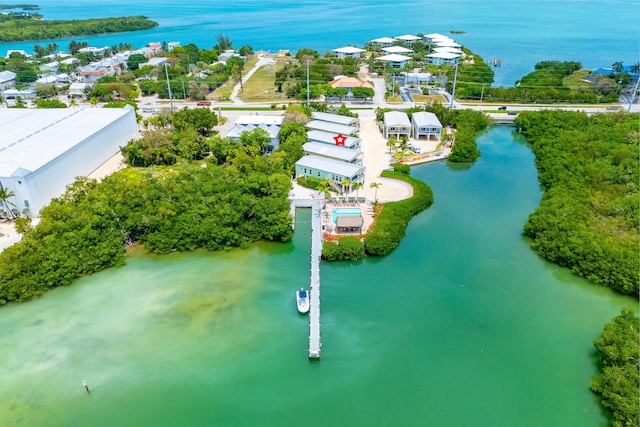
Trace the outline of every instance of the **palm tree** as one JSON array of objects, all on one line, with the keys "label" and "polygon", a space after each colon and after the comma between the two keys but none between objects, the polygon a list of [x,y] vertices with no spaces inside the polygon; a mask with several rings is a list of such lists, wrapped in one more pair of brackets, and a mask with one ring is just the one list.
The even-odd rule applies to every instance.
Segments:
[{"label": "palm tree", "polygon": [[8,199],[15,197],[15,193],[12,191],[0,185],[0,202],[2,202],[5,210],[9,219],[15,219],[16,215],[11,210],[10,206],[16,207],[17,206]]},{"label": "palm tree", "polygon": [[75,98],[71,98],[71,99],[69,103],[69,107],[77,107],[78,105],[78,104]]},{"label": "palm tree", "polygon": [[612,69],[613,73],[617,74],[621,72],[623,67],[623,63],[621,61],[617,61],[612,64]]},{"label": "palm tree", "polygon": [[[387,144],[388,148],[389,146],[389,153],[393,155],[394,154],[395,154],[395,148],[397,144],[397,137],[394,135],[393,135],[388,139]],[[394,153],[392,153],[392,148],[394,151]]]},{"label": "palm tree", "polygon": [[405,155],[406,150],[407,150],[409,145],[408,138],[404,136],[400,138],[399,149],[400,147],[402,157],[406,156]]},{"label": "palm tree", "polygon": [[377,194],[378,189],[382,186],[382,184],[378,182],[371,182],[369,186],[370,188],[374,188],[375,189],[375,193],[374,198],[376,204],[378,203]]},{"label": "palm tree", "polygon": [[328,178],[324,178],[318,185],[316,189],[318,191],[325,194],[326,197],[329,198],[334,187],[332,181]]},{"label": "palm tree", "polygon": [[364,184],[361,182],[357,181],[353,183],[352,187],[355,189],[356,193],[356,198],[359,199],[359,197],[358,190],[362,188],[363,188]]},{"label": "palm tree", "polygon": [[351,189],[352,181],[348,179],[345,179],[341,181],[342,191],[344,193],[346,193],[347,188],[348,189],[350,193]]},{"label": "palm tree", "polygon": [[640,71],[640,63],[634,63],[636,64],[632,65],[630,71],[635,74],[638,74]]},{"label": "palm tree", "polygon": [[92,107],[95,107],[99,102],[99,100],[95,97],[91,97],[89,101]]}]

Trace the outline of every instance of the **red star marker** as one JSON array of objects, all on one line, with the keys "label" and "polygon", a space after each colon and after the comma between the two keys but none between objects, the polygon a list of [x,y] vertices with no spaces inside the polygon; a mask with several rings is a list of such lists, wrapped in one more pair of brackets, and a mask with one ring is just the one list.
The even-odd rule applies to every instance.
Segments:
[{"label": "red star marker", "polygon": [[339,134],[336,136],[332,138],[335,140],[335,144],[338,146],[340,145],[345,146],[345,144],[347,137],[341,134]]}]

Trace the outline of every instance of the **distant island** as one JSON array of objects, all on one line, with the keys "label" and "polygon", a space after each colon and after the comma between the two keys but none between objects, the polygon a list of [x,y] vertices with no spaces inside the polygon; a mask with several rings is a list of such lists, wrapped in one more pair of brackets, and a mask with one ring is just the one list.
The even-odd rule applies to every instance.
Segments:
[{"label": "distant island", "polygon": [[460,30],[450,30],[450,33],[453,34],[464,34],[467,32]]},{"label": "distant island", "polygon": [[[0,13],[0,43],[6,42],[29,41],[45,40],[83,36],[92,36],[103,34],[117,33],[150,29],[159,25],[145,16],[138,16],[74,20],[45,20],[40,14],[21,12]],[[38,10],[39,6],[31,4],[21,5],[0,5],[0,9]]]}]

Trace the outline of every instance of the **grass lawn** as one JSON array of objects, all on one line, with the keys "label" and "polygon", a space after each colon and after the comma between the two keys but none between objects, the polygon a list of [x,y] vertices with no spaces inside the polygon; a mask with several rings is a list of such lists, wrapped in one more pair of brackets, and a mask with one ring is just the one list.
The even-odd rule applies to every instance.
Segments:
[{"label": "grass lawn", "polygon": [[583,80],[591,73],[587,70],[578,70],[572,74],[563,78],[563,85],[568,87],[574,90],[587,90],[592,91],[595,89],[593,84]]},{"label": "grass lawn", "polygon": [[443,105],[446,101],[446,99],[441,95],[422,95],[412,94],[412,97],[415,103],[428,103],[439,102]]},{"label": "grass lawn", "polygon": [[[213,93],[213,98],[222,101],[229,100],[234,87],[236,83],[234,79],[230,79],[222,85],[216,89]],[[253,68],[259,59],[256,55],[252,55],[246,62],[243,68],[243,73],[246,73]]]},{"label": "grass lawn", "polygon": [[276,92],[275,81],[275,76],[276,70],[284,65],[285,58],[277,58],[276,64],[268,64],[260,68],[250,77],[248,81],[244,83],[243,91],[238,96],[245,102],[273,101],[285,100],[286,96],[284,93]]}]

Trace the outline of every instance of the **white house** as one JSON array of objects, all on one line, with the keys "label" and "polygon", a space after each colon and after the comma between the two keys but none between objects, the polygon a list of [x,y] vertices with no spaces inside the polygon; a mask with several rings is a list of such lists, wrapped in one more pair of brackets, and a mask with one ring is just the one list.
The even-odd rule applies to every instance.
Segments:
[{"label": "white house", "polygon": [[91,85],[87,83],[77,82],[70,84],[68,91],[68,96],[71,98],[83,98],[87,95],[86,94],[87,89],[91,87]]},{"label": "white house", "polygon": [[398,41],[396,39],[388,37],[384,37],[380,38],[374,39],[370,41],[371,44],[378,45],[383,47],[387,47],[392,45]]},{"label": "white house", "polygon": [[0,172],[0,185],[16,194],[11,200],[19,211],[27,209],[33,217],[55,197],[59,197],[78,176],[86,176],[119,151],[120,147],[126,145],[128,141],[137,136],[138,130],[134,109],[129,106],[122,109],[84,108],[62,109],[0,109]]},{"label": "white house", "polygon": [[433,49],[432,48],[432,53],[451,53],[461,55],[463,53],[461,49],[453,47],[437,47]]},{"label": "white house", "polygon": [[295,167],[296,176],[312,177],[320,179],[328,178],[338,185],[345,180],[364,183],[366,167],[360,165],[313,155],[306,155],[296,162]]},{"label": "white house", "polygon": [[150,58],[148,62],[141,64],[140,65],[140,66],[149,65],[154,66],[154,67],[163,65],[168,62],[166,57],[153,57],[155,58]]},{"label": "white house", "polygon": [[444,35],[437,33],[432,33],[424,36],[424,39],[426,43],[435,43],[436,41],[443,40],[452,40],[452,39],[445,35]]},{"label": "white house", "polygon": [[167,49],[169,52],[173,51],[174,48],[180,46],[180,42],[178,41],[172,41],[167,44]]},{"label": "white house", "polygon": [[44,72],[53,72],[57,71],[61,64],[57,61],[53,61],[43,64],[39,64],[39,69]]},{"label": "white house", "polygon": [[403,55],[395,54],[391,54],[374,58],[378,61],[383,61],[389,64],[391,68],[404,68],[411,60],[411,58]]},{"label": "white house", "polygon": [[422,136],[425,136],[427,140],[432,140],[439,141],[443,127],[435,114],[430,112],[416,112],[412,114],[412,120],[411,118],[414,139],[418,139]]},{"label": "white house", "polygon": [[348,46],[340,48],[334,49],[332,51],[336,56],[338,58],[360,58],[361,53],[365,52],[366,50],[351,46]]},{"label": "white house", "polygon": [[14,87],[15,83],[16,73],[15,73],[11,71],[0,71],[0,90],[3,90]]},{"label": "white house", "polygon": [[305,126],[311,130],[316,130],[324,132],[328,132],[336,135],[340,134],[344,136],[353,136],[357,134],[359,130],[357,127],[335,123],[319,120],[310,120]]},{"label": "white house", "polygon": [[433,44],[438,47],[445,48],[443,47],[458,48],[458,49],[462,47],[463,46],[456,42],[451,39],[448,40],[436,40]]},{"label": "white house", "polygon": [[218,61],[226,64],[227,60],[233,57],[239,57],[239,55],[233,49],[230,49],[226,50],[218,56]]},{"label": "white house", "polygon": [[462,55],[446,52],[440,53],[434,53],[427,55],[427,63],[434,65],[455,64],[458,62],[458,58]]},{"label": "white house", "polygon": [[386,140],[392,136],[395,136],[399,138],[404,136],[409,137],[411,136],[411,125],[408,116],[405,112],[393,111],[383,113],[384,115],[383,133]]},{"label": "white house", "polygon": [[358,117],[353,117],[335,114],[320,112],[312,112],[312,119],[332,123],[336,123],[342,125],[358,127]]},{"label": "white house", "polygon": [[81,48],[77,51],[83,53],[89,53],[97,55],[104,55],[106,51],[109,48],[106,46],[102,47],[98,47],[88,46],[90,47]]},{"label": "white house", "polygon": [[28,54],[25,50],[7,50],[7,52],[5,58],[10,58],[10,56],[14,53],[20,54],[21,55],[27,58],[29,58],[33,55]]},{"label": "white house", "polygon": [[308,142],[303,145],[303,148],[305,155],[316,155],[316,156],[345,162],[358,165],[362,165],[363,157],[363,152],[359,150],[355,150],[339,146],[331,145],[315,142]]},{"label": "white house", "polygon": [[421,37],[409,34],[407,34],[403,35],[394,37],[394,39],[404,42],[408,43],[412,43],[418,40],[421,40]]},{"label": "white house", "polygon": [[405,54],[409,55],[414,53],[415,52],[411,49],[406,48],[402,46],[388,46],[390,47],[385,47],[381,49],[383,53],[390,54]]},{"label": "white house", "polygon": [[401,72],[400,75],[404,76],[405,84],[423,85],[428,84],[433,80],[433,76],[431,73],[421,72]]},{"label": "white house", "polygon": [[350,149],[359,150],[361,146],[361,142],[359,138],[347,136],[342,135],[345,138],[338,138],[340,134],[338,134],[316,130],[311,130],[307,132],[307,137],[309,142],[315,142],[330,145],[335,147],[339,141],[341,146],[343,141],[345,147]]},{"label": "white house", "polygon": [[239,140],[243,132],[249,132],[257,128],[264,130],[269,136],[270,141],[267,146],[267,152],[270,152],[278,148],[279,144],[279,135],[284,117],[280,116],[252,115],[245,115],[238,117],[234,125],[227,133],[225,137],[235,140]]}]

